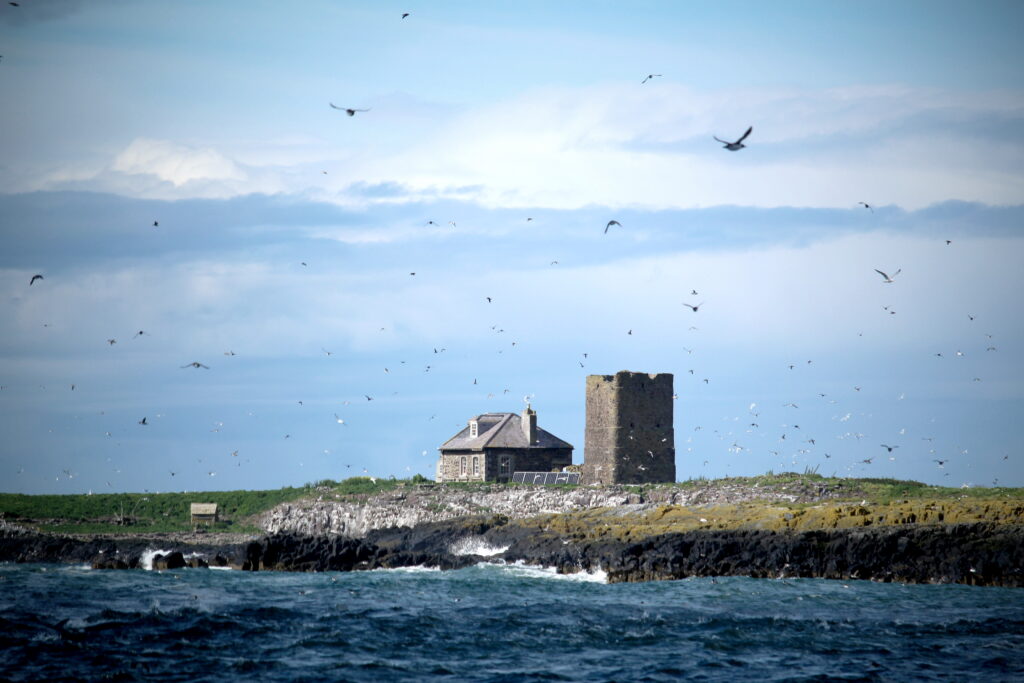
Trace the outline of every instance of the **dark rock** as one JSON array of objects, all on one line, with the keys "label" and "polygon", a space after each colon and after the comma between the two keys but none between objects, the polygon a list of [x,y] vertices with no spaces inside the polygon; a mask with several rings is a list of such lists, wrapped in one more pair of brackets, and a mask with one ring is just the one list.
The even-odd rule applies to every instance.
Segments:
[{"label": "dark rock", "polygon": [[180,551],[173,551],[165,555],[158,554],[153,557],[152,562],[152,570],[171,570],[186,567],[187,565],[183,555]]},{"label": "dark rock", "polygon": [[129,569],[130,567],[128,562],[121,558],[117,557],[112,557],[101,555],[93,559],[91,565],[92,569]]}]

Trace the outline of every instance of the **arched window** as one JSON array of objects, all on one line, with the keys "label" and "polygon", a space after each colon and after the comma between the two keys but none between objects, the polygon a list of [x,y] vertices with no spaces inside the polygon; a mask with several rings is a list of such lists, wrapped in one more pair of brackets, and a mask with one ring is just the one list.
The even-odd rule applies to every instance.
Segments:
[{"label": "arched window", "polygon": [[479,476],[479,456],[473,456],[472,461],[473,476]]},{"label": "arched window", "polygon": [[460,460],[460,472],[461,476],[466,476],[467,470],[467,459],[464,455]]}]

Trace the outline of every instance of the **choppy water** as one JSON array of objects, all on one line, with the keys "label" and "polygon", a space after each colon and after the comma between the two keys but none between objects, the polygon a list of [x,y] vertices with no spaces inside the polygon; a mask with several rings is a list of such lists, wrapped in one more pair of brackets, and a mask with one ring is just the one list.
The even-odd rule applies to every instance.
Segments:
[{"label": "choppy water", "polygon": [[[609,585],[594,577],[561,578],[548,571],[523,567],[480,566],[459,571],[401,570],[349,573],[302,574],[191,570],[165,572],[93,571],[81,567],[0,564],[0,678],[18,680],[224,680],[675,681],[795,681],[1024,680],[1024,591],[960,586],[916,586],[816,580],[695,579],[683,581]],[[68,618],[63,634],[54,625]]]}]

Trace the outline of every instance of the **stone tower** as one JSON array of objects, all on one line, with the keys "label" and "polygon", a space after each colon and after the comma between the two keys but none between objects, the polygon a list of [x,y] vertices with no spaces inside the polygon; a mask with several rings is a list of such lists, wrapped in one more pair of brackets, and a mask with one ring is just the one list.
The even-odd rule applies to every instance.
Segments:
[{"label": "stone tower", "polygon": [[586,418],[584,460],[582,481],[587,484],[629,484],[674,482],[676,477],[673,419],[673,374],[652,374],[621,371],[613,375],[588,375],[586,390]]}]

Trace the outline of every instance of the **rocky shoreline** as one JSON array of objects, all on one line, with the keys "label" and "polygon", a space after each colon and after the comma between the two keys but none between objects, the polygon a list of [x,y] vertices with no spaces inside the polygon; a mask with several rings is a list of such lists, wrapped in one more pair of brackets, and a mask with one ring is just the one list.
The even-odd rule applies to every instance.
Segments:
[{"label": "rocky shoreline", "polygon": [[559,528],[548,520],[539,526],[536,519],[512,520],[500,514],[373,530],[361,538],[287,533],[270,534],[257,540],[149,537],[72,538],[9,528],[0,529],[0,561],[87,563],[98,569],[139,568],[144,552],[160,549],[168,554],[153,558],[153,569],[218,566],[241,570],[310,571],[351,571],[417,566],[457,569],[481,562],[518,562],[556,568],[559,572],[602,571],[611,583],[679,579],[693,576],[812,577],[845,580],[858,579],[912,583],[960,583],[982,586],[1024,587],[1024,524],[972,523],[843,528],[804,531],[757,529],[704,529],[656,534],[637,539]]}]

